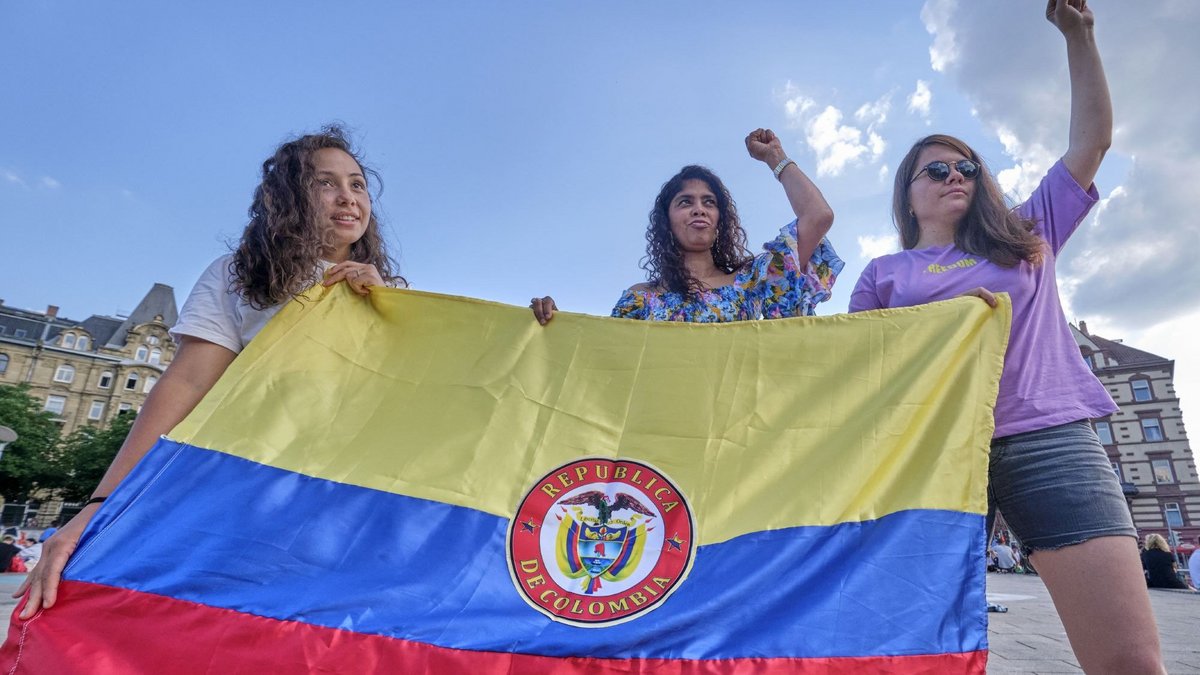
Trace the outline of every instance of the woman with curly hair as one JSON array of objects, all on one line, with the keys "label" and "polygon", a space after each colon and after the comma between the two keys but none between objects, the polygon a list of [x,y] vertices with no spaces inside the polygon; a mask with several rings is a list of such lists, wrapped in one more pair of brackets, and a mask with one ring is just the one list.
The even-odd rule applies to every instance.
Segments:
[{"label": "woman with curly hair", "polygon": [[283,143],[262,165],[262,180],[255,190],[246,227],[236,251],[213,262],[202,275],[189,296],[171,333],[179,344],[174,358],[148,397],[124,443],[84,509],[46,542],[41,561],[14,596],[30,593],[20,618],[24,619],[54,605],[63,568],[99,505],[159,439],[190,413],[244,347],[283,306],[315,283],[333,284],[345,281],[358,295],[367,296],[372,286],[407,285],[402,277],[395,275],[372,206],[367,176],[378,176],[361,164],[342,128],[334,126]]},{"label": "woman with curly hair", "polygon": [[1108,392],[1086,365],[1062,311],[1055,274],[1055,259],[1099,197],[1093,182],[1112,140],[1112,105],[1094,34],[1094,16],[1085,0],[1049,0],[1045,15],[1065,38],[1070,85],[1070,126],[1067,150],[1024,203],[1010,209],[991,173],[975,151],[959,139],[939,134],[917,140],[899,165],[894,184],[893,215],[904,251],[871,260],[863,272],[848,303],[850,312],[910,306],[972,294],[996,307],[995,292],[1009,293],[1013,320],[994,410],[995,427],[989,462],[988,526],[998,508],[1049,591],[1082,669],[1089,673],[1164,673],[1158,634],[1136,551],[1136,529],[1108,456],[1089,421],[1118,411]]},{"label": "woman with curly hair", "polygon": [[[720,179],[708,169],[695,165],[687,166],[663,185],[652,209],[646,234],[647,253],[641,264],[648,274],[649,280],[625,290],[612,312],[613,317],[661,321],[722,322],[766,318],[812,315],[816,304],[829,298],[831,287],[844,264],[824,237],[833,223],[833,213],[818,189],[784,152],[777,137],[770,129],[757,129],[745,138],[748,154],[770,167],[781,182],[796,218],[757,256],[750,255],[733,199]],[[541,324],[547,324],[557,309],[551,296],[531,299],[532,312]]]}]

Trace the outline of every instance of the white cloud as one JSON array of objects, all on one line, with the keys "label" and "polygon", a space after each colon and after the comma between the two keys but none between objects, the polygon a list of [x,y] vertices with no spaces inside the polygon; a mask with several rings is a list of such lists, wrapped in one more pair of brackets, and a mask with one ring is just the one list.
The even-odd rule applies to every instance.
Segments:
[{"label": "white cloud", "polygon": [[891,95],[886,95],[875,101],[861,105],[853,115],[859,126],[845,123],[843,111],[832,105],[821,106],[813,99],[802,94],[789,82],[780,94],[789,127],[803,131],[805,141],[817,157],[817,175],[822,176],[838,176],[849,166],[877,162],[886,149],[886,140],[875,130],[886,121],[891,106]]},{"label": "white cloud", "polygon": [[927,0],[922,9],[920,16],[927,30],[934,38],[929,50],[932,69],[939,72],[943,71],[958,58],[959,53],[956,33],[951,25],[958,8],[957,0]]},{"label": "white cloud", "polygon": [[41,180],[42,186],[52,189],[56,189],[61,187],[61,183],[52,177],[48,176],[44,176]]},{"label": "white cloud", "polygon": [[4,179],[23,188],[28,189],[28,186],[21,176],[12,170],[4,169],[3,174]]},{"label": "white cloud", "polygon": [[1002,125],[994,129],[1006,153],[1017,164],[997,172],[996,177],[1001,188],[1013,201],[1022,201],[1030,195],[1045,174],[1058,158],[1053,152],[1040,143],[1025,143],[1014,133]]},{"label": "white cloud", "polygon": [[932,94],[928,83],[923,80],[917,80],[915,90],[908,98],[908,111],[919,115],[926,120],[928,125],[931,109]]},{"label": "white cloud", "polygon": [[864,104],[858,108],[855,113],[855,118],[860,122],[864,122],[871,126],[883,124],[886,120],[891,106],[891,95],[888,94],[873,102]]},{"label": "white cloud", "polygon": [[862,259],[870,260],[883,255],[899,252],[900,248],[899,240],[897,234],[890,234],[888,235],[861,235],[857,237],[857,242],[859,246],[859,254]]}]

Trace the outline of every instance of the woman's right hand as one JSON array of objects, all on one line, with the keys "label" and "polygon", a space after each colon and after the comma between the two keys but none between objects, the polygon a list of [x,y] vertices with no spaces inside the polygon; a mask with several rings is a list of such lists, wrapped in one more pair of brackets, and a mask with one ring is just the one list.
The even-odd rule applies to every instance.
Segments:
[{"label": "woman's right hand", "polygon": [[745,139],[747,150],[751,157],[766,164],[772,169],[787,156],[782,148],[780,140],[772,130],[760,128],[749,133]]},{"label": "woman's right hand", "polygon": [[541,298],[532,298],[530,306],[537,321],[544,326],[551,320],[557,308],[553,299],[549,295]]},{"label": "woman's right hand", "polygon": [[[236,356],[233,351],[204,339],[183,335],[174,358],[148,396],[121,448],[93,493],[108,496],[160,438],[182,421],[213,386]],[[18,597],[28,590],[29,596],[19,618],[24,620],[55,604],[62,573],[82,534],[99,508],[99,504],[89,504],[45,542],[40,561],[14,595]]]},{"label": "woman's right hand", "polygon": [[91,519],[99,508],[100,504],[89,504],[67,523],[60,528],[43,544],[41,557],[38,563],[13,595],[14,598],[20,597],[28,591],[29,597],[19,616],[20,620],[27,620],[43,608],[50,608],[55,604],[62,573],[81,536]]}]

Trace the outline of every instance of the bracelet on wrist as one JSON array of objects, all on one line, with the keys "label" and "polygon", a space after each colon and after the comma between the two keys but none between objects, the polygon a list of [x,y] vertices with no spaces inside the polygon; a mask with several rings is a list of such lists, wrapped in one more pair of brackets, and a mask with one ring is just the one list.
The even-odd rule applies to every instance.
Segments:
[{"label": "bracelet on wrist", "polygon": [[86,503],[85,501],[84,507],[94,504],[100,503],[104,502],[107,498],[106,496],[101,496],[99,497],[94,497],[90,498]]},{"label": "bracelet on wrist", "polygon": [[776,165],[773,169],[773,173],[776,179],[779,179],[784,169],[790,164],[795,164],[794,160],[786,157]]}]

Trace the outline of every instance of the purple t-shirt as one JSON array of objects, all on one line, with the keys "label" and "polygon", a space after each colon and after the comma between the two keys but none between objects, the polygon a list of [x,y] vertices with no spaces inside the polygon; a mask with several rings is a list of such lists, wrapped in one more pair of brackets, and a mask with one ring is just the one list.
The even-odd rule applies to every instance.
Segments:
[{"label": "purple t-shirt", "polygon": [[1035,267],[1025,262],[1009,269],[993,264],[983,256],[965,253],[953,245],[905,251],[873,259],[865,268],[853,292],[848,308],[853,311],[912,306],[952,298],[977,287],[1010,294],[1013,314],[1011,332],[995,410],[995,438],[1040,429],[1083,419],[1101,417],[1118,411],[1111,397],[1085,364],[1061,309],[1055,274],[1055,257],[1099,197],[1094,186],[1084,192],[1060,161],[1054,165],[1028,200],[1017,208],[1018,213],[1039,223],[1035,231],[1050,244],[1042,265]]}]

